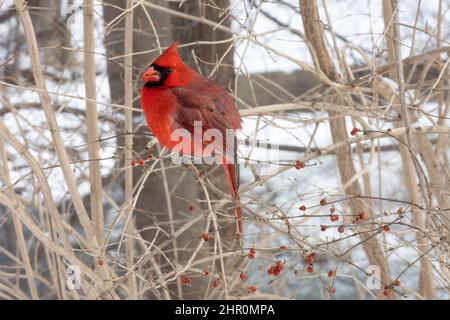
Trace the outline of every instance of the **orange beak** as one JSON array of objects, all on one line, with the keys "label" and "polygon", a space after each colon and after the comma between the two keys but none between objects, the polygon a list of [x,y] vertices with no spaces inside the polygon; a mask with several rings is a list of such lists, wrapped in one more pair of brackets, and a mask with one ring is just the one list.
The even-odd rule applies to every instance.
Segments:
[{"label": "orange beak", "polygon": [[160,73],[152,67],[151,67],[147,69],[142,76],[142,80],[145,82],[156,82],[160,81],[161,77]]}]

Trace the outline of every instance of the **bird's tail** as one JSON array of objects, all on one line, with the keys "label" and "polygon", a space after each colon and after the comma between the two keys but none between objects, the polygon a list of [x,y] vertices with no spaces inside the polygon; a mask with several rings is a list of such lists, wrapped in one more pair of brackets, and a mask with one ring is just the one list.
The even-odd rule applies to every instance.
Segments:
[{"label": "bird's tail", "polygon": [[[235,164],[229,163],[227,161],[223,161],[223,166],[226,173],[231,195],[236,202],[238,202],[239,198],[237,191],[237,182],[235,174]],[[238,227],[238,231],[241,235],[243,229],[242,224],[242,219],[241,210],[240,206],[236,204],[235,213]]]}]

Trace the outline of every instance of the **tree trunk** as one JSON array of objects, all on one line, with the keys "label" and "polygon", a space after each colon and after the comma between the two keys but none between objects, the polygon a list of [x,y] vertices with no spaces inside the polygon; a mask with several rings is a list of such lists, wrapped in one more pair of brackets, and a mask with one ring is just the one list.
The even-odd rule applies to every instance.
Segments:
[{"label": "tree trunk", "polygon": [[[147,264],[146,278],[156,281],[159,277],[155,272],[155,263],[164,275],[172,271],[174,267],[178,270],[186,264],[205,231],[206,218],[200,219],[180,235],[175,237],[175,232],[204,212],[205,205],[197,200],[205,198],[192,170],[185,166],[174,167],[169,159],[158,163],[154,171],[144,183],[144,187],[138,199],[133,213],[136,227],[144,240],[151,242],[156,246],[170,239],[171,245],[160,248],[164,255],[158,254],[153,257],[152,262]],[[204,39],[218,40],[226,36],[215,31],[204,30],[202,25],[185,26],[179,18],[169,17],[166,13],[157,12],[138,6],[134,10],[133,52],[155,51],[151,53],[133,55],[134,98],[140,96],[140,88],[139,77],[158,54],[157,42],[147,15],[145,9],[151,18],[156,29],[168,31],[158,34],[161,47],[166,47],[174,40],[180,40],[184,43],[189,41],[187,33],[193,41]],[[105,38],[108,58],[108,73],[112,102],[122,104],[124,95],[123,72],[123,59],[110,59],[117,56],[123,56],[124,20],[116,22]],[[210,278],[199,277],[189,286],[182,286],[178,278],[167,286],[167,290],[147,295],[150,299],[159,296],[163,298],[183,298],[198,299],[205,297]],[[221,57],[227,49],[228,53],[220,63],[232,65],[233,50],[227,47],[207,45],[193,47],[200,60],[215,62],[214,57]],[[106,25],[123,12],[124,1],[110,0],[103,3],[105,21]],[[160,152],[155,148],[149,151],[144,150],[148,140],[141,135],[135,135],[133,141],[135,158],[147,158],[149,153],[155,156]],[[234,70],[229,67],[224,72],[221,67],[215,74],[215,80],[223,84],[232,83]],[[148,132],[146,123],[142,114],[134,114],[134,132]],[[205,244],[195,258],[212,256],[212,240]],[[207,175],[215,186],[223,185],[222,190],[227,190],[227,184],[214,182],[216,181],[226,181],[220,173],[220,180],[217,174]],[[189,57],[189,49],[180,48],[180,53],[194,69],[195,65]],[[209,19],[217,19],[217,11],[207,7],[206,14]],[[208,74],[214,67],[207,64],[200,63],[203,74]],[[178,10],[187,10],[195,15],[191,2],[187,2]],[[134,171],[135,184],[141,177],[143,170],[138,166]],[[226,238],[234,238],[234,231],[229,233],[230,227],[225,227],[219,231],[228,235]],[[128,165],[132,159],[122,159],[120,166]],[[134,107],[140,108],[140,99],[135,99]],[[195,268],[212,268],[209,263]],[[120,137],[119,146],[125,142]],[[172,24],[177,24],[177,28],[172,29]],[[161,5],[165,5],[163,1],[156,2]],[[158,232],[159,227],[166,232]],[[211,236],[215,231],[210,229]],[[191,272],[185,272],[191,277]]]}]

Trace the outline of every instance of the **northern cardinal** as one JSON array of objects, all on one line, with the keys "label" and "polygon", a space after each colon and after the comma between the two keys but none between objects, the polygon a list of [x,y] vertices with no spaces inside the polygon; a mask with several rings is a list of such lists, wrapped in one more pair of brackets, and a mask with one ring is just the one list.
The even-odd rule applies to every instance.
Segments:
[{"label": "northern cardinal", "polygon": [[[200,75],[184,63],[178,52],[177,43],[173,43],[169,48],[158,57],[142,75],[144,84],[141,90],[141,104],[146,117],[149,128],[163,146],[173,150],[180,141],[172,138],[173,132],[178,129],[185,129],[192,137],[196,126],[201,121],[202,134],[209,129],[217,129],[223,138],[222,143],[226,145],[227,151],[222,153],[221,162],[226,173],[231,195],[234,200],[238,200],[237,185],[235,174],[234,153],[234,146],[230,157],[228,145],[230,141],[226,131],[231,132],[235,143],[235,130],[240,129],[242,120],[229,93],[222,87],[210,80]],[[242,233],[242,222],[240,206],[235,209],[239,233]],[[208,143],[203,141],[194,141],[200,145],[200,151],[206,150]],[[194,146],[190,155],[203,155],[194,153],[199,149]]]}]

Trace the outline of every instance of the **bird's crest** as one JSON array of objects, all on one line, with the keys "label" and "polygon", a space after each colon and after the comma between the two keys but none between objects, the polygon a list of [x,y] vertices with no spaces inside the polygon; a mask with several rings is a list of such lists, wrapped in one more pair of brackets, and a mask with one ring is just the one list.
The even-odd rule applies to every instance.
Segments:
[{"label": "bird's crest", "polygon": [[182,60],[178,52],[178,42],[174,42],[154,61],[154,65],[155,64],[162,67],[175,67],[180,64],[183,64]]}]

